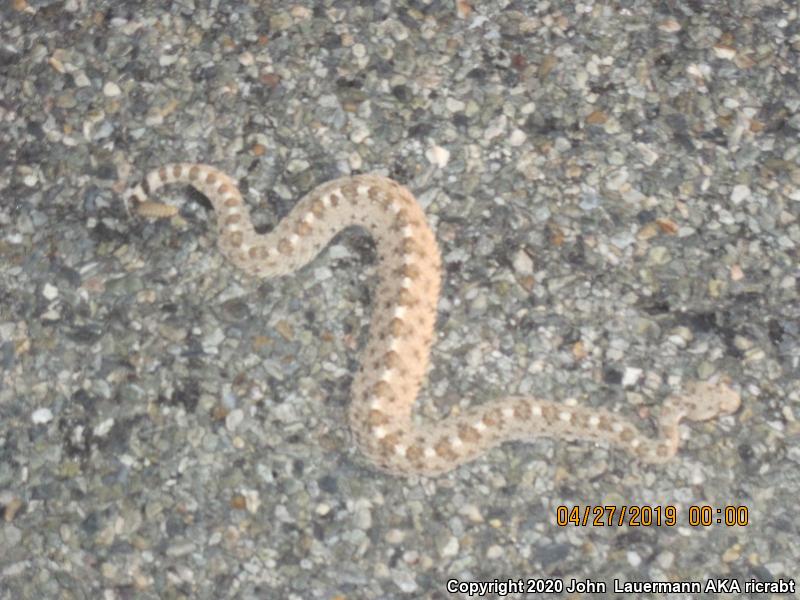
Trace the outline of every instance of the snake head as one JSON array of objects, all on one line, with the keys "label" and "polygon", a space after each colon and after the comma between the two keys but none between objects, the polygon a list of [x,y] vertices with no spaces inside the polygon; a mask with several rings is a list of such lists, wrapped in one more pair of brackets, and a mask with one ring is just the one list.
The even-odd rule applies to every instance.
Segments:
[{"label": "snake head", "polygon": [[727,377],[718,381],[705,381],[693,382],[687,386],[686,394],[680,398],[679,403],[685,418],[698,421],[706,420],[733,413],[738,409],[741,403],[740,395],[730,386],[730,381]]}]

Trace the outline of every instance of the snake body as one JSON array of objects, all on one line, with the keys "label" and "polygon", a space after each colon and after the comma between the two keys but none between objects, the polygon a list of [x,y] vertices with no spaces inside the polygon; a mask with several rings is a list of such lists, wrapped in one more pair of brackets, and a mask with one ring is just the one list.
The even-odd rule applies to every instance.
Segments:
[{"label": "snake body", "polygon": [[256,234],[247,208],[235,182],[214,167],[198,164],[171,164],[150,172],[144,182],[125,194],[141,216],[160,218],[176,213],[174,207],[150,200],[150,195],[166,184],[177,182],[190,185],[209,198],[216,212],[219,248],[229,261],[253,277],[268,278],[292,273],[310,262],[340,230],[353,225],[365,228],[377,242],[378,278],[368,337],[352,387],[349,418],[355,444],[378,469],[399,475],[439,475],[478,457],[491,448],[510,440],[530,440],[539,436],[610,443],[647,462],[663,462],[674,456],[678,448],[680,419],[705,420],[734,412],[740,404],[739,395],[723,380],[688,383],[684,393],[667,398],[659,416],[659,437],[648,437],[630,421],[608,411],[528,397],[512,396],[488,401],[451,416],[423,425],[416,425],[412,417],[414,405],[428,366],[440,289],[441,263],[437,242],[416,199],[403,185],[380,175],[360,175],[331,180],[310,191],[270,233]]}]

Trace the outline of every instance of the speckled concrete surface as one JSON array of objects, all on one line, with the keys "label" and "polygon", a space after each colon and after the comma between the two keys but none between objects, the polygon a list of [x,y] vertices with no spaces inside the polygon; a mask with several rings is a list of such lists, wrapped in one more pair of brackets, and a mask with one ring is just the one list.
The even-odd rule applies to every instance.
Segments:
[{"label": "speckled concrete surface", "polygon": [[[248,2],[131,3],[11,0],[0,12],[0,598],[448,598],[447,581],[578,580],[612,581],[796,580],[800,535],[797,523],[800,380],[800,17],[795,3],[783,0],[730,3],[461,2]],[[726,372],[743,395],[743,407],[735,416],[686,428],[679,457],[664,467],[646,466],[607,448],[548,440],[505,446],[443,478],[409,480],[377,474],[351,449],[345,420],[349,386],[369,309],[374,248],[365,234],[347,230],[307,270],[266,284],[241,277],[218,255],[204,199],[177,187],[164,193],[183,204],[178,222],[148,222],[127,216],[119,193],[151,168],[167,162],[196,160],[216,165],[240,180],[260,227],[269,228],[309,189],[338,175],[376,171],[402,181],[417,194],[438,234],[446,269],[433,364],[418,412],[427,419],[512,391],[605,406],[650,424],[665,396],[687,380]],[[675,525],[558,526],[559,506],[676,506]],[[690,527],[690,506],[747,506],[749,525]]]}]

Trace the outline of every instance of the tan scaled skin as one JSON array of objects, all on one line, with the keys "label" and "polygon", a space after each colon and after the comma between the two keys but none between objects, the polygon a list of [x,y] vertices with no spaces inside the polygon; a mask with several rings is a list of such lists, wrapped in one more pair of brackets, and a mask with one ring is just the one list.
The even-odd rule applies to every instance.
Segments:
[{"label": "tan scaled skin", "polygon": [[368,338],[353,384],[349,413],[350,425],[357,446],[378,469],[398,475],[439,475],[476,458],[495,446],[511,440],[530,440],[542,436],[561,439],[603,442],[618,446],[642,460],[655,463],[666,461],[678,452],[680,419],[707,420],[736,411],[741,398],[725,381],[689,383],[685,394],[667,398],[659,419],[660,436],[649,439],[632,422],[608,411],[526,397],[514,396],[488,401],[456,415],[420,426],[414,424],[411,414],[428,365],[440,289],[441,263],[437,242],[416,199],[403,185],[380,175],[362,175],[340,178],[318,186],[299,201],[295,208],[268,234],[257,234],[236,183],[216,168],[199,164],[172,164],[148,173],[145,183],[132,188],[125,197],[141,216],[159,218],[175,215],[177,208],[149,200],[147,195],[172,182],[189,184],[209,198],[217,215],[219,249],[233,264],[254,277],[269,278],[294,272],[310,262],[341,229],[355,225],[365,228],[377,242],[378,282]]}]

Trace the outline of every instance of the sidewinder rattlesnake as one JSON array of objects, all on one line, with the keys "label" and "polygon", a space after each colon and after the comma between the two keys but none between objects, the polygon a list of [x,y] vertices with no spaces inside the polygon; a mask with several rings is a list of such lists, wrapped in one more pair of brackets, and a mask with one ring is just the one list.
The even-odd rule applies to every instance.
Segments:
[{"label": "sidewinder rattlesnake", "polygon": [[689,382],[685,393],[667,398],[660,412],[658,438],[649,438],[630,421],[608,411],[527,397],[514,396],[489,401],[438,421],[420,426],[415,425],[411,414],[428,365],[440,288],[441,266],[437,242],[416,199],[403,185],[380,175],[361,175],[341,178],[320,185],[299,201],[292,211],[268,234],[256,234],[245,204],[235,182],[214,167],[197,164],[172,164],[150,172],[143,183],[126,192],[126,201],[133,201],[140,216],[157,218],[175,215],[177,208],[149,200],[148,195],[170,182],[187,183],[209,198],[217,215],[219,249],[231,262],[251,276],[266,278],[289,274],[310,262],[341,229],[354,225],[364,227],[376,240],[378,259],[378,281],[368,337],[353,384],[348,416],[357,447],[380,469],[398,475],[437,475],[448,471],[509,440],[529,440],[540,436],[611,443],[645,461],[656,463],[668,460],[678,452],[680,419],[707,420],[736,411],[741,399],[723,378],[707,382]]}]

